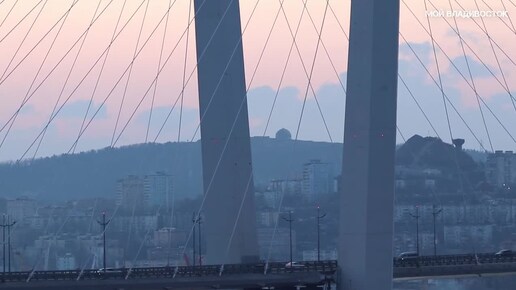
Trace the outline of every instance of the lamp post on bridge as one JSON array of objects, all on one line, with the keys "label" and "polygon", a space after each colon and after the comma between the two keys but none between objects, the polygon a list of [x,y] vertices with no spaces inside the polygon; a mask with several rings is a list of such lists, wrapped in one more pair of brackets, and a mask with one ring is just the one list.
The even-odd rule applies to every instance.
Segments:
[{"label": "lamp post on bridge", "polygon": [[197,216],[195,212],[194,212],[192,216],[193,230],[192,234],[193,242],[192,246],[193,254],[193,265],[195,268],[196,262],[196,232]]},{"label": "lamp post on bridge", "polygon": [[198,243],[199,243],[198,247],[199,251],[199,266],[202,266],[202,248],[201,231],[201,225],[202,221],[200,213],[199,214],[197,218],[198,228],[198,233],[199,239]]},{"label": "lamp post on bridge", "polygon": [[442,208],[441,208],[437,210],[436,211],[436,207],[437,206],[433,205],[433,209],[432,213],[433,217],[433,238],[434,252],[434,256],[437,256],[437,250],[436,233],[436,216],[442,212]]},{"label": "lamp post on bridge", "polygon": [[292,221],[293,223],[292,215],[292,211],[290,210],[288,214],[289,214],[289,218],[282,217],[282,219],[288,222],[289,224],[289,240],[290,258],[290,267],[293,267],[292,262],[293,264],[293,257],[292,240]]},{"label": "lamp post on bridge", "polygon": [[97,223],[102,226],[103,230],[103,272],[106,273],[106,228],[108,224],[109,224],[111,220],[107,220],[106,222],[106,215],[104,211],[102,214],[102,219],[101,221],[97,220]]},{"label": "lamp post on bridge", "polygon": [[320,215],[320,206],[317,206],[317,260],[319,263],[320,259],[320,219],[324,218],[326,215],[326,213]]},{"label": "lamp post on bridge", "polygon": [[[202,266],[202,250],[201,229],[201,221],[202,223],[201,215],[200,213],[196,214],[194,211],[192,218],[193,228],[193,246],[192,244],[193,252],[193,267],[194,265],[195,267],[197,258],[196,253],[196,228],[198,231],[198,248],[199,262],[199,266]],[[197,229],[197,225],[198,223],[198,227]]]},{"label": "lamp post on bridge", "polygon": [[410,216],[416,219],[416,250],[418,257],[420,254],[419,235],[419,220],[420,216],[419,211],[419,206],[416,206],[416,214],[410,214]]},{"label": "lamp post on bridge", "polygon": [[5,275],[6,271],[6,230],[7,228],[8,242],[7,240],[8,260],[8,271],[10,274],[11,270],[11,227],[15,225],[16,221],[11,222],[9,216],[3,215],[2,223],[0,226],[2,227],[3,235],[3,267],[3,275]]}]

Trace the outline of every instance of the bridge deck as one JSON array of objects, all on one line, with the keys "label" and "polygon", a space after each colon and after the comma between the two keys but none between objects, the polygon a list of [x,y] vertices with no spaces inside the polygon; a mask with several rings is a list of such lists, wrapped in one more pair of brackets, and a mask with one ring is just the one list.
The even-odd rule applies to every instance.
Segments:
[{"label": "bridge deck", "polygon": [[[103,289],[147,290],[154,289],[206,289],[257,288],[267,287],[286,288],[301,285],[310,288],[321,285],[337,282],[336,272],[338,268],[337,261],[323,261],[319,262],[304,262],[302,267],[286,267],[286,263],[214,265],[191,267],[184,266],[176,267],[159,267],[124,269],[117,269],[104,273],[97,270],[48,271],[22,272],[7,273],[1,277],[0,289],[24,289],[28,288],[49,289],[72,289],[76,290]],[[516,255],[502,256],[497,256],[493,254],[468,254],[462,255],[426,256],[414,258],[394,258],[393,263],[394,269],[393,280],[404,280],[430,278],[449,278],[497,275],[511,275],[516,274]]]}]

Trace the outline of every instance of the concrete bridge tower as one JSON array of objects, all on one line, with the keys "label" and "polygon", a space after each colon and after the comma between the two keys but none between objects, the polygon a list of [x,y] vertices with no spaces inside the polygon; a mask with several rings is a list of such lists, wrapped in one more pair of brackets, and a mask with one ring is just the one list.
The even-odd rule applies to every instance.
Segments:
[{"label": "concrete bridge tower", "polygon": [[[207,244],[207,264],[237,263],[258,260],[258,250],[254,201],[254,187],[252,171],[246,90],[239,4],[239,0],[194,0],[196,15],[195,21],[198,68],[198,78],[201,124],[201,137],[204,192],[206,196],[203,228],[205,232]],[[234,223],[240,211],[240,217],[233,234]],[[233,237],[231,245],[227,251],[231,235]]]},{"label": "concrete bridge tower", "polygon": [[351,290],[383,290],[392,289],[393,266],[392,257],[394,187],[394,161],[396,134],[396,120],[399,18],[399,0],[352,0],[347,81],[348,88],[346,104],[345,123],[340,210],[339,243],[340,289]]}]

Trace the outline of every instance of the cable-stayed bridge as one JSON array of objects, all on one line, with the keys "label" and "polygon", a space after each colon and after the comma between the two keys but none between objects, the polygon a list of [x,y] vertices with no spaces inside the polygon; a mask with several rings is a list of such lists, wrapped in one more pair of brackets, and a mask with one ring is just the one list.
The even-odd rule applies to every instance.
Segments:
[{"label": "cable-stayed bridge", "polygon": [[[180,0],[170,1],[164,6],[153,28],[145,27],[151,0],[138,1],[133,11],[124,13],[127,1],[99,1],[94,13],[79,38],[72,38],[62,57],[51,57],[59,33],[79,0],[70,1],[68,9],[33,42],[33,46],[22,50],[32,30],[37,28],[38,19],[49,1],[36,1],[4,33],[0,43],[17,36],[18,46],[7,57],[5,70],[0,78],[0,87],[23,78],[23,64],[31,63],[35,76],[22,86],[24,92],[17,104],[7,112],[0,130],[3,134],[0,146],[8,146],[17,119],[22,118],[24,110],[31,110],[28,104],[41,88],[48,86],[47,79],[69,62],[57,82],[58,92],[54,105],[50,104],[50,115],[15,163],[28,162],[36,157],[49,130],[72,97],[82,91],[81,85],[90,89],[83,118],[79,118],[71,145],[66,153],[75,153],[90,126],[102,126],[94,123],[103,114],[102,108],[113,95],[121,99],[113,114],[117,116],[108,146],[113,147],[120,143],[142,103],[151,102],[144,142],[157,142],[175,108],[179,108],[177,141],[181,140],[186,87],[197,71],[200,122],[193,126],[193,140],[200,130],[203,157],[204,196],[199,211],[206,215],[204,227],[208,238],[206,262],[216,267],[203,266],[209,274],[218,268],[221,275],[227,264],[260,265],[255,224],[253,167],[251,166],[250,129],[247,96],[277,19],[284,15],[289,50],[263,134],[268,128],[291,54],[299,54],[302,69],[300,75],[307,84],[302,94],[302,110],[297,121],[295,140],[298,140],[308,99],[313,98],[323,125],[322,130],[332,142],[331,124],[327,122],[314,86],[318,56],[325,53],[339,85],[346,94],[341,212],[338,267],[336,262],[331,270],[339,274],[336,280],[342,289],[389,289],[398,269],[414,268],[392,263],[392,216],[394,203],[394,153],[397,133],[403,138],[402,125],[396,126],[398,78],[436,135],[441,138],[436,128],[398,70],[399,39],[405,44],[410,56],[403,55],[417,65],[422,65],[429,83],[435,83],[445,114],[444,126],[451,142],[455,139],[455,123],[461,123],[485,151],[494,151],[492,128],[494,123],[504,137],[515,142],[512,133],[515,125],[491,107],[483,91],[487,85],[475,79],[472,64],[483,66],[490,80],[502,94],[507,94],[508,114],[516,112],[515,99],[510,88],[514,58],[499,39],[496,40],[483,18],[471,19],[486,39],[495,62],[486,62],[474,45],[466,40],[456,18],[443,18],[441,23],[455,36],[463,56],[459,67],[456,60],[446,53],[446,45],[436,40],[431,12],[417,17],[409,3],[401,1],[429,39],[429,65],[399,28],[400,1],[351,1],[346,87],[323,40],[326,21],[332,18],[347,39],[348,34],[330,1],[322,1],[323,13],[319,24],[310,15],[308,1],[300,1],[301,15],[297,24],[289,23],[284,1],[279,0],[272,28],[269,30],[255,68],[250,75],[244,66],[244,34],[261,0],[254,2],[247,22],[241,22],[241,6],[238,0],[210,1],[196,0],[188,4],[187,28],[181,30],[169,55],[164,54],[168,24],[175,22],[168,17]],[[184,61],[180,67],[179,92],[162,124],[155,127],[155,138],[150,133],[158,80],[165,82],[162,76],[176,49],[184,41]],[[446,71],[456,70],[462,84],[457,88],[468,92],[476,103],[482,127],[480,130],[490,144],[484,148],[484,139],[471,127],[453,101],[444,83],[447,78],[442,61],[446,60]],[[106,64],[114,44],[137,15],[141,16],[139,28],[132,30],[137,38],[134,49],[130,49],[130,60],[121,75],[108,75],[114,86],[99,86],[111,67]],[[131,100],[131,86],[135,81],[131,76],[139,71],[136,61],[153,38],[159,37],[157,66],[147,87],[144,85],[141,95]],[[92,57],[89,54],[87,39],[92,27],[108,15],[114,16],[113,31],[101,53]],[[316,31],[314,56],[305,61],[296,38],[306,30],[301,21],[306,12],[309,30]],[[189,38],[195,22],[196,62],[190,74],[188,69]],[[1,1],[0,8],[5,9],[5,22],[15,10],[18,2]],[[495,18],[503,29],[515,33],[511,18]],[[406,271],[407,277],[442,276],[434,272]],[[282,268],[293,284],[303,270],[289,271]],[[319,263],[303,269],[320,277]],[[430,0],[424,1],[425,11],[440,10]],[[447,9],[467,9],[458,1],[450,2]],[[81,55],[91,57],[91,66],[78,64]],[[120,4],[120,13],[109,13],[112,3]],[[40,55],[34,51],[45,42],[48,49]],[[128,270],[127,273],[147,272],[141,269]],[[470,271],[475,273],[481,265],[475,264]],[[440,267],[440,264],[414,267],[423,269],[424,267]],[[124,111],[128,104],[134,105],[134,110]],[[30,277],[47,274],[32,271]],[[461,186],[465,186],[472,181],[460,180]],[[444,275],[466,275],[466,271]],[[184,273],[192,273],[194,268],[185,268]],[[162,37],[156,36],[158,29],[162,29]],[[515,5],[510,0],[500,4]],[[486,2],[482,9],[492,9]],[[74,72],[81,71],[80,77],[74,76]],[[501,268],[499,272],[511,272]]]}]

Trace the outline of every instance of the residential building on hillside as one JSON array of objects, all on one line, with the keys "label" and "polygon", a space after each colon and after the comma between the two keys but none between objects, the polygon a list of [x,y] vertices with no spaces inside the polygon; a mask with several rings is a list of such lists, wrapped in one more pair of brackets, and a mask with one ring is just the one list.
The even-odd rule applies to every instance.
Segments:
[{"label": "residential building on hillside", "polygon": [[34,216],[36,214],[37,208],[36,201],[27,197],[19,197],[19,198],[8,200],[6,205],[7,209],[7,213],[11,220],[18,222],[23,222],[26,218]]},{"label": "residential building on hillside", "polygon": [[144,187],[144,179],[138,176],[130,175],[126,177],[117,181],[116,198],[116,205],[125,210],[129,210],[129,211],[138,209],[139,210],[147,208],[149,204],[149,196],[145,194]]},{"label": "residential building on hillside", "polygon": [[321,162],[320,160],[312,160],[309,162],[304,164],[303,169],[303,176],[302,193],[310,200],[316,199],[319,195],[326,194],[333,192],[334,188],[334,178],[332,164],[328,163]]},{"label": "residential building on hillside", "polygon": [[144,181],[144,192],[145,198],[151,206],[161,206],[163,210],[170,212],[172,208],[174,200],[173,189],[172,176],[164,172],[156,172],[155,174],[145,175],[143,179]]},{"label": "residential building on hillside", "polygon": [[516,154],[512,151],[497,151],[488,155],[486,165],[486,176],[489,183],[496,187],[501,188],[510,188],[510,186],[516,186]]}]

